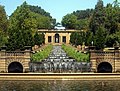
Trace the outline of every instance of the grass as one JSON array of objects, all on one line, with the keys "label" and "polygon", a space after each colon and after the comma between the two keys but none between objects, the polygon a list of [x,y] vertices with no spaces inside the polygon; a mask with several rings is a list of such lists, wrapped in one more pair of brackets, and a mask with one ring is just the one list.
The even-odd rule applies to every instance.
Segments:
[{"label": "grass", "polygon": [[63,50],[67,53],[69,57],[71,57],[75,59],[79,62],[89,62],[89,53],[85,53],[77,52],[78,51],[73,48],[74,47],[68,46],[63,44],[62,47]]},{"label": "grass", "polygon": [[47,45],[45,48],[38,52],[34,54],[33,54],[31,58],[32,62],[40,62],[44,59],[48,57],[52,49],[52,45]]}]

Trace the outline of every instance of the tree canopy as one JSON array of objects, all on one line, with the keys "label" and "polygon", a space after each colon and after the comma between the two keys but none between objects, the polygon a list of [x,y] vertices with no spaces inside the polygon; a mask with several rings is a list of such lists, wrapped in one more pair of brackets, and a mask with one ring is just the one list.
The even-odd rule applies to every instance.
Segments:
[{"label": "tree canopy", "polygon": [[[120,9],[118,0],[115,0],[112,4],[108,3],[105,7],[103,2],[102,0],[98,0],[97,4],[95,5],[95,9],[78,10],[73,12],[73,13],[70,14],[71,16],[74,15],[78,18],[77,19],[74,25],[74,29],[76,29],[80,31],[83,31],[85,32],[85,36],[89,36],[85,38],[87,40],[84,40],[84,35],[83,38],[79,38],[81,37],[81,34],[77,35],[74,34],[76,33],[71,34],[71,43],[77,45],[81,45],[81,43],[80,41],[84,42],[82,41],[84,41],[86,45],[91,45],[92,40],[93,41],[95,46],[98,48],[96,49],[103,49],[105,47],[112,47],[116,45],[116,44],[120,44],[120,39],[119,41],[120,37]],[[79,39],[78,43],[74,42],[73,41],[77,39]],[[66,14],[63,19],[66,18],[67,21],[68,19],[69,20],[70,16],[67,20],[66,16],[67,16]],[[79,36],[78,37],[78,38],[75,37]],[[63,22],[62,24],[64,24]],[[82,32],[78,32],[80,33]]]},{"label": "tree canopy", "polygon": [[5,44],[7,41],[7,35],[8,25],[8,21],[7,16],[5,11],[4,6],[0,5],[0,47],[4,45],[5,45]]},{"label": "tree canopy", "polygon": [[[24,49],[24,46],[32,46],[36,44],[39,45],[45,42],[43,40],[44,38],[44,34],[40,35],[36,34],[38,29],[51,29],[53,28],[55,23],[55,19],[52,18],[48,12],[47,12],[43,9],[41,7],[28,5],[25,1],[22,5],[17,7],[17,8],[12,14],[9,19],[9,28],[8,37],[9,35],[7,46],[8,46],[8,50]],[[40,38],[37,37],[39,36]]]}]

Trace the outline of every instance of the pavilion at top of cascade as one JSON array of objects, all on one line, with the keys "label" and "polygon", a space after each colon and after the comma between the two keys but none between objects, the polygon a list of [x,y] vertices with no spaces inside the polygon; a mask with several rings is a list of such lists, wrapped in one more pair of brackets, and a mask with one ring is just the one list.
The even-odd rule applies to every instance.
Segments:
[{"label": "pavilion at top of cascade", "polygon": [[55,31],[62,32],[75,32],[77,30],[73,29],[67,29],[60,24],[56,25],[53,29],[38,29],[38,32],[57,32]]},{"label": "pavilion at top of cascade", "polygon": [[56,26],[53,28],[56,30],[64,30],[67,29],[60,24]]}]

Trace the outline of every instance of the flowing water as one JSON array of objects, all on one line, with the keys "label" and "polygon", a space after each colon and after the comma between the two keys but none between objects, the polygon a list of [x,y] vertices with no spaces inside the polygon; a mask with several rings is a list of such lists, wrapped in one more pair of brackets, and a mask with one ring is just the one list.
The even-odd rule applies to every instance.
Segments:
[{"label": "flowing water", "polygon": [[49,80],[51,81],[47,80],[47,81],[45,80],[43,81],[0,81],[0,91],[120,91],[120,82],[119,80],[115,81],[117,80],[111,81],[89,81],[73,80]]},{"label": "flowing water", "polygon": [[46,60],[45,58],[42,62],[38,62],[30,63],[30,71],[33,72],[40,72],[42,73],[47,72],[60,73],[64,73],[68,72],[66,73],[71,72],[69,73],[74,72],[85,72],[83,71],[87,72],[90,71],[90,63],[84,62],[78,62],[74,59],[69,57],[61,47],[62,46],[56,46],[58,45],[54,46],[53,47],[53,48],[50,54]]}]

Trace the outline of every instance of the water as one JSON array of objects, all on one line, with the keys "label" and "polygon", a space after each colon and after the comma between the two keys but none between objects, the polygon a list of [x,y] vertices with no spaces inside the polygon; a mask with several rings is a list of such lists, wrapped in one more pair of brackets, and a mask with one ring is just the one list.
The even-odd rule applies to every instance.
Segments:
[{"label": "water", "polygon": [[104,81],[92,81],[88,80],[90,81],[73,80],[41,80],[39,81],[0,81],[0,91],[120,91],[120,82],[119,80],[109,81],[108,80]]},{"label": "water", "polygon": [[64,50],[60,47],[62,46],[53,46],[53,48],[48,58],[43,60],[42,62],[38,62],[30,63],[30,71],[33,72],[42,72],[42,73],[46,72],[50,72],[57,73],[55,72],[60,73],[64,73],[68,72],[66,73],[71,72],[69,73],[74,72],[85,72],[83,71],[87,72],[91,70],[90,69],[91,64],[86,62],[77,62],[75,59],[68,57]]}]

